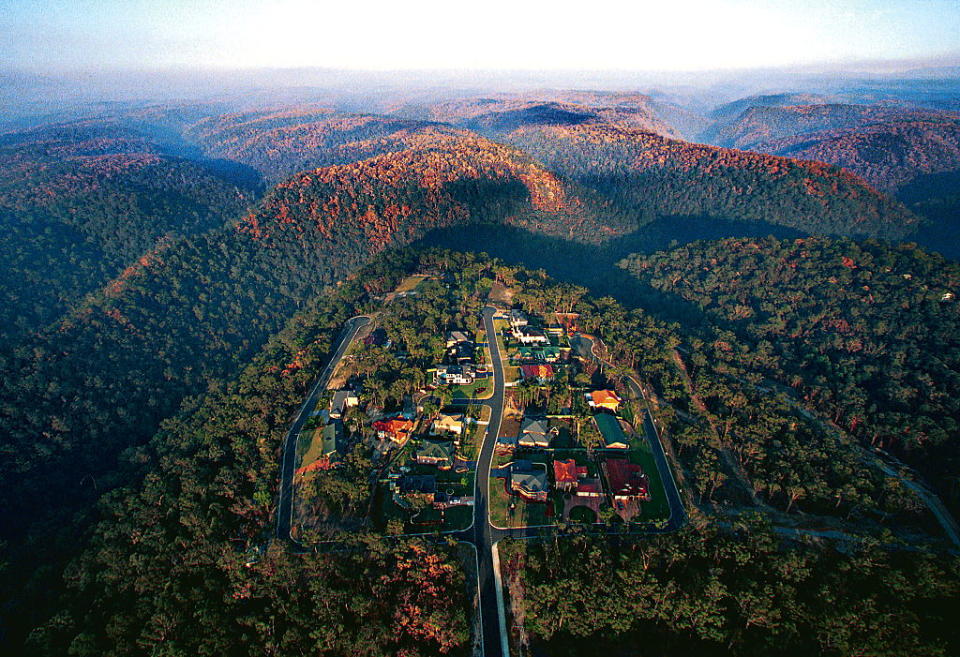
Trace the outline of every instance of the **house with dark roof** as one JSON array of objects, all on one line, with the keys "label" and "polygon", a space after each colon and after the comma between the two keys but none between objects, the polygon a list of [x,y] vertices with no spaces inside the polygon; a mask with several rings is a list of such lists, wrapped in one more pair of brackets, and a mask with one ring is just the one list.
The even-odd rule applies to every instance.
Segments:
[{"label": "house with dark roof", "polygon": [[519,309],[510,309],[508,317],[510,325],[514,329],[527,326],[529,322],[525,313]]},{"label": "house with dark roof", "polygon": [[468,385],[473,383],[477,377],[477,373],[476,368],[468,364],[462,365],[451,365],[447,366],[441,365],[434,370],[434,385],[458,384],[463,385]]},{"label": "house with dark roof", "polygon": [[447,469],[453,466],[454,461],[455,447],[451,441],[434,439],[428,438],[424,438],[415,452],[415,459],[418,464],[425,465],[434,465],[441,469]]},{"label": "house with dark roof", "polygon": [[460,343],[466,343],[473,344],[474,341],[472,335],[466,330],[455,329],[447,332],[446,335],[446,346],[448,349]]},{"label": "house with dark roof", "polygon": [[546,464],[540,463],[535,464],[528,461],[516,461],[510,465],[510,489],[524,499],[533,502],[546,502],[548,498],[549,487]]},{"label": "house with dark roof", "polygon": [[433,504],[437,491],[437,483],[435,475],[402,475],[390,485],[394,493],[394,500],[401,506],[409,508],[412,502],[417,500]]},{"label": "house with dark roof", "polygon": [[520,447],[548,447],[552,438],[556,431],[548,427],[548,421],[544,418],[537,418],[526,416],[522,419],[521,430],[517,443]]},{"label": "house with dark roof", "polygon": [[475,357],[475,345],[471,342],[458,342],[447,349],[447,360],[452,363],[459,364],[464,364],[473,362]]},{"label": "house with dark roof", "polygon": [[330,416],[334,418],[341,418],[349,408],[355,407],[359,405],[359,397],[353,390],[347,389],[342,389],[334,392],[331,402],[330,411]]},{"label": "house with dark roof", "polygon": [[578,497],[600,498],[603,495],[601,482],[599,478],[585,478],[579,481],[577,488],[574,494]]}]

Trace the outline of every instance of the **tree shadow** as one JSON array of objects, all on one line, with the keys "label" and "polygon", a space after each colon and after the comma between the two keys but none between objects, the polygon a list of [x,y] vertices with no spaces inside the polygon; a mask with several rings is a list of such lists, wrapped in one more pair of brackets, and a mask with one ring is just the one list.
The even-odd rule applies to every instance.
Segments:
[{"label": "tree shadow", "polygon": [[628,308],[640,308],[664,321],[683,323],[688,326],[704,323],[703,313],[698,307],[675,294],[660,291],[644,283],[617,264],[632,253],[648,254],[673,248],[699,240],[715,240],[732,237],[756,237],[797,238],[806,234],[792,229],[765,223],[746,223],[699,217],[671,216],[660,218],[630,234],[597,245],[548,236],[515,227],[489,223],[432,230],[412,246],[419,247],[437,247],[460,251],[484,252],[509,264],[544,270],[556,280],[584,286],[596,297],[610,296]]}]

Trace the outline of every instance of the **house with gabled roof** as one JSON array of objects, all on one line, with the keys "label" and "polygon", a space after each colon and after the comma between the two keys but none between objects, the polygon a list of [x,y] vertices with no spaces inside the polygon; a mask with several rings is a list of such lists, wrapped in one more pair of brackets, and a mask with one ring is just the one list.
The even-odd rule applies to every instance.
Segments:
[{"label": "house with gabled roof", "polygon": [[508,316],[509,322],[512,328],[518,328],[527,326],[529,322],[525,313],[519,309],[510,309]]},{"label": "house with gabled roof", "polygon": [[549,344],[549,340],[545,333],[541,330],[527,326],[512,329],[512,337],[523,345]]},{"label": "house with gabled roof", "polygon": [[421,500],[427,503],[433,503],[437,492],[437,486],[436,475],[403,475],[392,482],[391,487],[393,491],[393,500],[403,507],[409,508],[413,500]]},{"label": "house with gabled roof", "polygon": [[451,365],[447,366],[441,365],[434,370],[434,385],[442,385],[451,384],[468,385],[473,383],[477,377],[477,373],[476,368],[469,364]]},{"label": "house with gabled roof", "polygon": [[631,501],[650,501],[649,479],[640,465],[632,463],[624,458],[608,458],[602,462],[601,467],[606,477],[611,497],[615,507]]},{"label": "house with gabled roof", "polygon": [[467,330],[455,329],[446,333],[446,346],[448,349],[460,343],[466,343],[473,344],[474,341],[472,336]]},{"label": "house with gabled roof", "polygon": [[574,494],[578,497],[582,497],[597,498],[602,497],[603,494],[601,482],[599,478],[586,478],[579,481],[577,488]]},{"label": "house with gabled roof", "polygon": [[347,389],[342,389],[334,392],[331,402],[330,409],[330,417],[335,418],[341,418],[349,408],[355,407],[359,405],[359,397],[353,390]]},{"label": "house with gabled roof", "polygon": [[521,430],[517,443],[520,447],[548,447],[553,436],[557,430],[549,428],[548,421],[544,418],[537,418],[526,416],[522,419]]},{"label": "house with gabled roof", "polygon": [[621,420],[615,416],[608,413],[599,413],[593,416],[593,420],[597,427],[604,441],[604,447],[611,449],[630,449],[629,440],[625,433],[621,424]]},{"label": "house with gabled roof", "polygon": [[586,401],[591,408],[609,410],[616,413],[623,400],[614,391],[605,389],[590,392],[585,394]]},{"label": "house with gabled roof", "polygon": [[375,421],[372,426],[377,433],[378,438],[388,440],[400,444],[406,442],[409,438],[415,426],[415,422],[402,416],[396,416]]},{"label": "house with gabled roof", "polygon": [[521,374],[523,379],[537,381],[540,385],[553,380],[555,375],[554,369],[551,365],[541,364],[526,364],[520,366]]},{"label": "house with gabled roof", "polygon": [[431,433],[435,435],[441,435],[447,433],[452,433],[460,436],[464,432],[465,417],[463,413],[448,413],[440,412],[431,425]]},{"label": "house with gabled roof", "polygon": [[541,463],[535,464],[528,461],[515,461],[510,466],[510,489],[524,499],[533,502],[544,502],[548,499],[549,487],[546,464]]},{"label": "house with gabled roof", "polygon": [[574,459],[568,459],[564,460],[557,459],[553,460],[554,486],[557,490],[568,491],[575,491],[578,487],[580,480],[587,476],[587,467],[578,465]]},{"label": "house with gabled roof", "polygon": [[418,464],[425,465],[434,465],[441,469],[447,469],[453,466],[454,460],[455,447],[451,441],[424,438],[415,452],[415,459]]}]

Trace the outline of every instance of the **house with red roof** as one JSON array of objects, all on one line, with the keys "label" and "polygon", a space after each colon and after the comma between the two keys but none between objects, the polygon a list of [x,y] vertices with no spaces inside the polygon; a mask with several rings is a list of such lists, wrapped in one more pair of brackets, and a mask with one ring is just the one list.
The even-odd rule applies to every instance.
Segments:
[{"label": "house with red roof", "polygon": [[603,495],[600,478],[594,478],[592,479],[583,479],[579,482],[574,496],[581,497],[599,498]]},{"label": "house with red roof", "polygon": [[587,466],[578,466],[574,459],[569,459],[563,460],[557,459],[553,461],[554,479],[554,486],[557,490],[568,491],[573,491],[577,490],[580,479],[586,477],[587,473]]},{"label": "house with red roof", "polygon": [[651,499],[649,489],[649,479],[640,465],[632,463],[622,458],[608,458],[602,464],[602,469],[606,477],[614,508],[621,508],[627,503],[639,501],[647,501]]},{"label": "house with red roof", "polygon": [[404,417],[399,416],[375,421],[372,426],[377,433],[378,438],[387,439],[399,444],[404,443],[410,436],[415,426],[415,422]]},{"label": "house with red roof", "polygon": [[612,390],[597,390],[585,394],[588,405],[592,408],[597,409],[605,409],[616,413],[620,405],[623,400]]},{"label": "house with red roof", "polygon": [[535,380],[541,384],[552,381],[554,377],[554,370],[552,366],[547,364],[528,364],[520,366],[523,379],[528,380]]}]

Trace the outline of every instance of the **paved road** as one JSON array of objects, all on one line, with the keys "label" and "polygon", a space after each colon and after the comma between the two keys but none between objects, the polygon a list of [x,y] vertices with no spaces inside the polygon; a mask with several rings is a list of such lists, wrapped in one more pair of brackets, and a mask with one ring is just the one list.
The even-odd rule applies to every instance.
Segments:
[{"label": "paved road", "polygon": [[368,316],[356,316],[347,321],[341,333],[339,344],[303,404],[284,441],[281,469],[280,490],[277,517],[277,538],[294,542],[290,535],[292,522],[293,509],[292,498],[295,467],[297,437],[316,404],[317,398],[325,389],[334,371],[360,329],[371,321]]},{"label": "paved road", "polygon": [[[455,405],[485,405],[491,408],[491,415],[476,463],[473,524],[468,529],[452,533],[453,538],[470,543],[476,548],[483,657],[509,657],[502,593],[498,593],[498,581],[495,574],[494,551],[496,544],[504,538],[529,539],[558,535],[556,526],[507,529],[497,528],[491,524],[489,513],[490,470],[504,410],[505,384],[503,364],[493,322],[495,308],[488,306],[483,309],[482,317],[490,346],[494,376],[494,394],[488,399],[454,400]],[[295,465],[296,439],[314,407],[318,396],[326,387],[330,377],[359,330],[371,320],[360,315],[348,321],[343,330],[338,347],[305,401],[285,440],[282,464],[280,499],[278,510],[277,537],[297,545],[290,537],[292,517],[292,482]],[[644,425],[666,492],[671,514],[668,526],[628,532],[647,534],[672,531],[685,524],[687,517],[651,415],[647,409]],[[573,346],[586,356],[600,360],[593,351],[592,340],[581,336]],[[627,379],[631,390],[638,398],[643,398],[643,393],[637,381]],[[601,535],[610,533],[609,527],[592,532]]]},{"label": "paved road", "polygon": [[[671,531],[681,528],[687,521],[687,515],[669,463],[663,449],[662,443],[649,408],[645,408],[643,425],[664,488],[670,511],[669,521],[664,531]],[[571,339],[571,345],[582,356],[592,358],[598,362],[607,364],[596,353],[594,349],[594,340],[579,333]],[[626,377],[627,385],[633,395],[638,399],[646,400],[643,390],[637,381],[632,377]]]},{"label": "paved road", "polygon": [[494,391],[491,399],[474,401],[490,406],[491,414],[487,430],[477,461],[473,526],[468,530],[459,534],[460,539],[469,541],[477,548],[482,640],[484,657],[506,657],[501,644],[506,630],[502,625],[501,610],[502,600],[498,599],[493,560],[493,547],[499,536],[489,522],[489,473],[497,437],[501,426],[504,403],[504,371],[493,321],[494,307],[488,306],[483,309],[483,320],[490,347],[494,372]]}]

